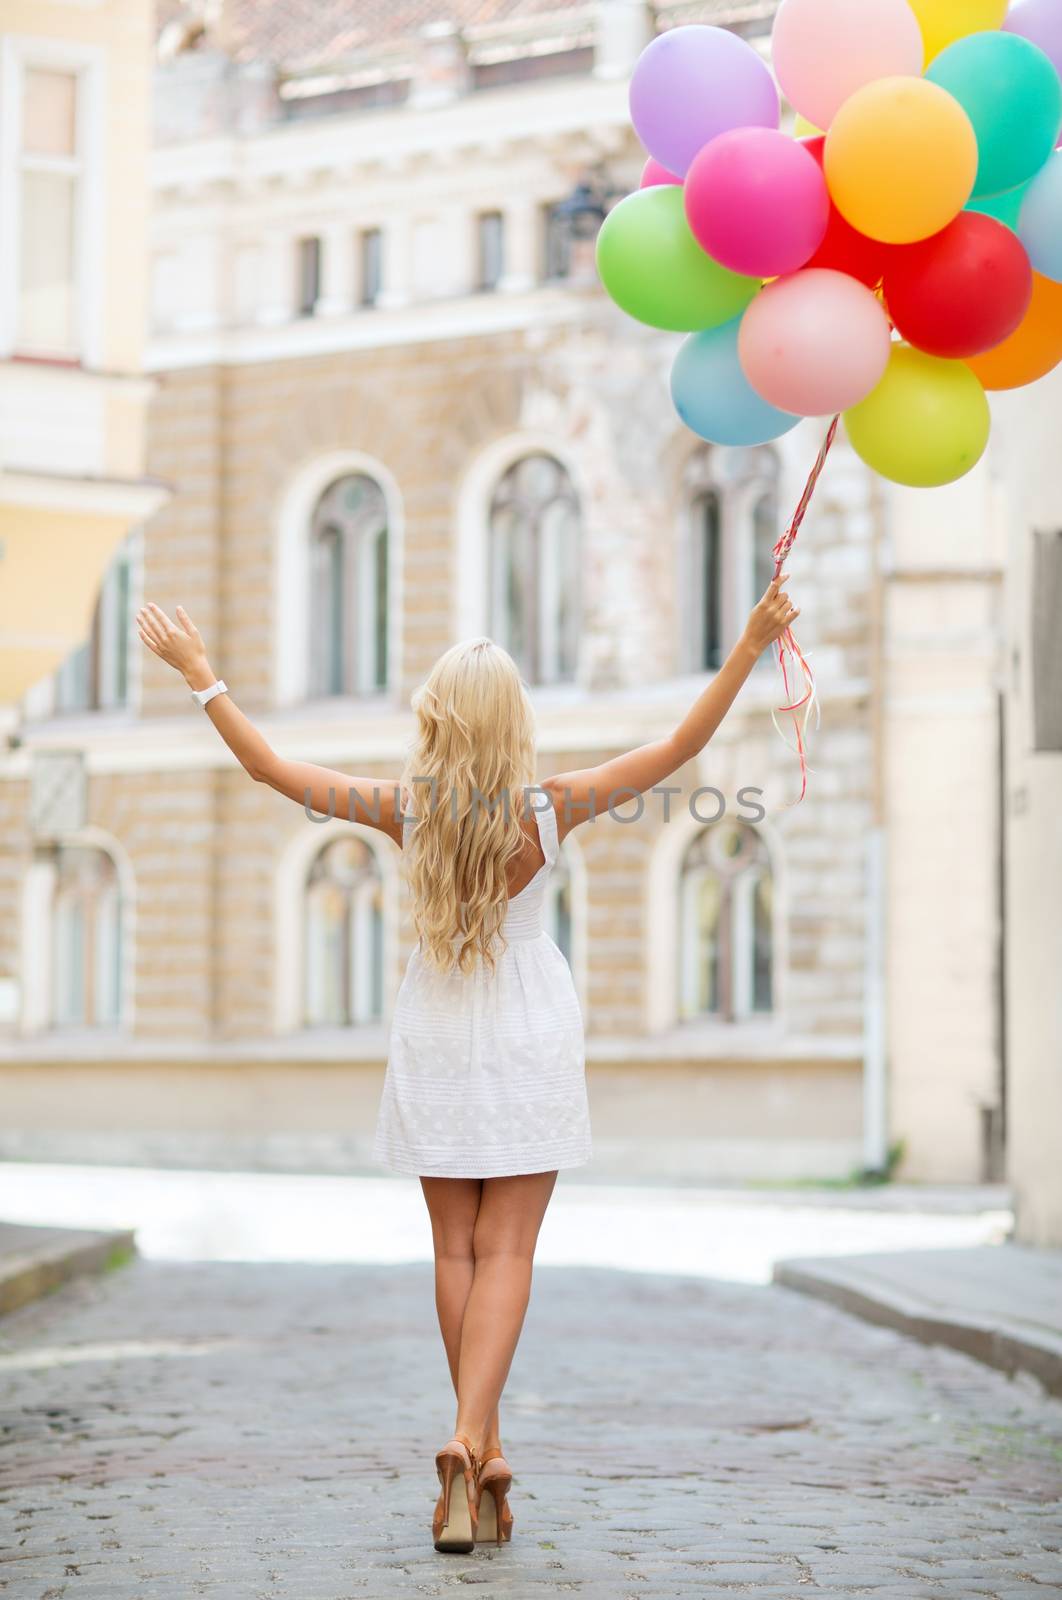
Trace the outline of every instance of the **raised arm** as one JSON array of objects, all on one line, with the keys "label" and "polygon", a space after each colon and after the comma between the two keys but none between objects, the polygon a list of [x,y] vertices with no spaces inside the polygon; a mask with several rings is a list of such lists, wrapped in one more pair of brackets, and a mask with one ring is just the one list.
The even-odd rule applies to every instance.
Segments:
[{"label": "raised arm", "polygon": [[552,794],[561,836],[633,794],[646,792],[666,780],[706,746],[725,717],[761,653],[782,634],[800,614],[782,588],[787,575],[783,573],[771,583],[749,617],[744,632],[722,666],[672,734],[593,767],[556,775],[542,785]]},{"label": "raised arm", "polygon": [[[233,702],[230,693],[221,693],[208,702],[204,710],[227,745],[252,779],[265,783],[288,798],[318,813],[334,815],[376,827],[401,843],[401,823],[397,794],[397,781],[352,776],[310,763],[284,760]],[[137,627],[142,642],[183,676],[190,689],[202,690],[217,681],[199,632],[182,607],[176,607],[176,623],[157,605],[151,602],[137,613]]]}]

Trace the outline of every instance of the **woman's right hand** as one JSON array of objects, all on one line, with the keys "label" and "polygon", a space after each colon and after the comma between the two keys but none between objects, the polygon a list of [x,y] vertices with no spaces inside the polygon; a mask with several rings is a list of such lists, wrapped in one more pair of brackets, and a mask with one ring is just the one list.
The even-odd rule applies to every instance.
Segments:
[{"label": "woman's right hand", "polygon": [[173,622],[157,604],[150,602],[137,613],[136,620],[139,635],[143,643],[157,656],[182,674],[192,688],[204,688],[214,681],[207,658],[204,643],[198,630],[182,607],[176,607],[177,623]]},{"label": "woman's right hand", "polygon": [[743,636],[744,643],[757,655],[782,636],[800,614],[799,609],[792,606],[788,594],[781,588],[787,579],[788,574],[782,573],[770,583],[764,594],[749,616]]}]

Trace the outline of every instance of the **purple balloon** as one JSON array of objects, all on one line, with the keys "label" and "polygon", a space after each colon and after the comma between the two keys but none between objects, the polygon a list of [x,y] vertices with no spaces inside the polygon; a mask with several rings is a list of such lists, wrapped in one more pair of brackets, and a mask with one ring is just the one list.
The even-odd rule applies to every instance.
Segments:
[{"label": "purple balloon", "polygon": [[1002,26],[1006,30],[1025,38],[1037,46],[1049,57],[1058,73],[1062,76],[1062,0],[1016,0]]},{"label": "purple balloon", "polygon": [[779,94],[766,64],[748,43],[725,29],[703,25],[685,25],[661,33],[644,50],[634,70],[630,86],[630,112],[636,132],[653,159],[681,179],[702,147],[720,134],[741,126],[780,127]]}]

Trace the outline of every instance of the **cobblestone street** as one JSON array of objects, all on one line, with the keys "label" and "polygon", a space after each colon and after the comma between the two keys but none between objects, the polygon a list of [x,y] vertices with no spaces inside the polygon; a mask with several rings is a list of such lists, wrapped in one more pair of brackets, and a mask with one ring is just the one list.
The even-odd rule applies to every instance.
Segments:
[{"label": "cobblestone street", "polygon": [[2,1412],[0,1593],[8,1600],[180,1600],[205,1594],[245,1600],[445,1595],[473,1583],[497,1595],[574,1594],[599,1600],[671,1600],[740,1594],[873,1594],[879,1600],[1062,1595],[1062,1406],[955,1353],[923,1347],[784,1289],[583,1269],[541,1268],[502,1428],[516,1473],[513,1546],[458,1558],[435,1555],[427,1532],[435,1493],[430,1457],[453,1421],[425,1267],[179,1264],[139,1260],[98,1280],[83,1280],[5,1320],[0,1333]]}]

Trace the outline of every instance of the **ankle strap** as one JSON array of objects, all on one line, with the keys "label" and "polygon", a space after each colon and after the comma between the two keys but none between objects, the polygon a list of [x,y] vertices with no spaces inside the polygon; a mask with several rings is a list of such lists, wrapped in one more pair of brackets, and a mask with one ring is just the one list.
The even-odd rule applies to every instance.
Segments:
[{"label": "ankle strap", "polygon": [[504,1459],[504,1451],[500,1448],[491,1448],[484,1453],[479,1459],[479,1464],[481,1467],[494,1459]]}]

